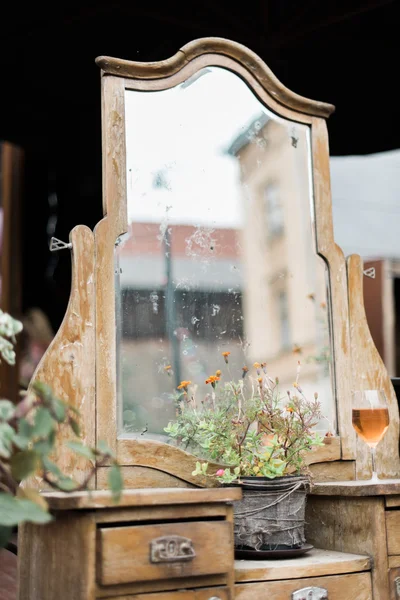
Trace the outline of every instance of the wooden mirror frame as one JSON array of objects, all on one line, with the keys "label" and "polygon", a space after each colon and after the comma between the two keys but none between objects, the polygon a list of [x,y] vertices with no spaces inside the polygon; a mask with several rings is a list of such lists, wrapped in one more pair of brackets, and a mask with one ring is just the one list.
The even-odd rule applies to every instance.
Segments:
[{"label": "wooden mirror frame", "polygon": [[[73,279],[70,305],[60,330],[38,369],[36,378],[56,384],[56,392],[77,404],[83,411],[86,441],[104,440],[115,453],[123,469],[126,485],[131,487],[164,486],[213,485],[211,480],[191,476],[197,458],[180,449],[157,441],[129,439],[117,436],[117,411],[116,316],[115,312],[114,253],[116,239],[127,231],[127,197],[125,127],[125,89],[149,91],[164,90],[176,86],[204,67],[215,66],[227,69],[239,76],[269,109],[285,119],[310,126],[316,250],[326,263],[329,272],[332,343],[334,362],[334,395],[336,402],[338,437],[310,454],[309,460],[317,480],[349,480],[369,477],[371,471],[370,454],[365,444],[357,442],[351,421],[351,389],[383,387],[389,400],[390,427],[378,449],[377,466],[381,477],[391,478],[400,476],[399,444],[399,415],[396,397],[386,370],[377,352],[369,332],[363,305],[363,269],[360,257],[353,255],[347,260],[334,239],[330,183],[329,152],[326,118],[335,110],[332,105],[310,100],[295,94],[282,85],[259,57],[242,45],[221,38],[204,38],[187,44],[173,57],[162,62],[142,63],[100,56],[95,62],[101,69],[102,91],[103,207],[104,218],[97,224],[94,234],[84,227],[76,227],[70,236],[73,246]],[[81,478],[86,468],[73,465],[64,453],[60,460]],[[49,374],[61,368],[66,385],[60,387]],[[98,468],[96,486],[104,487],[107,467]],[[83,399],[76,396],[78,389],[87,391]],[[82,341],[84,351],[76,343]],[[89,255],[94,246],[94,256]]]}]

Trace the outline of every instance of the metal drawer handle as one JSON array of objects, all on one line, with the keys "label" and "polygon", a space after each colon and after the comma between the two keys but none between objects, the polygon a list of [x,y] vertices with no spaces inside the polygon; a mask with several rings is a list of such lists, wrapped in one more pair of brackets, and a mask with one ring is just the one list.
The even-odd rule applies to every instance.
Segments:
[{"label": "metal drawer handle", "polygon": [[196,555],[193,546],[192,540],[179,536],[164,536],[151,541],[150,546],[150,561],[153,563],[164,563],[173,562],[190,561],[194,559]]},{"label": "metal drawer handle", "polygon": [[292,600],[328,600],[328,592],[326,589],[317,587],[307,587],[292,593]]}]

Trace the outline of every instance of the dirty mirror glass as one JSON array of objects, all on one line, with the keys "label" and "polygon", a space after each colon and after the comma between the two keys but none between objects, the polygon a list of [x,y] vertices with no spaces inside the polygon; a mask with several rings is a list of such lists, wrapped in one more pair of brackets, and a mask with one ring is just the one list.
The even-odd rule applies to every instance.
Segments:
[{"label": "dirty mirror glass", "polygon": [[281,390],[293,389],[299,360],[301,364],[300,383],[306,397],[318,393],[325,418],[320,430],[335,429],[335,414],[332,380],[327,274],[323,260],[316,255],[313,234],[313,202],[309,126],[286,121],[267,110],[241,79],[228,70],[215,67],[203,69],[179,86],[164,91],[146,92],[125,90],[128,230],[115,244],[119,423],[119,436],[169,440],[164,429],[176,413],[176,396],[187,387],[200,408],[210,395],[209,378],[221,370],[221,381],[239,380],[246,366],[249,381],[256,376],[258,362],[274,380],[278,377]]}]

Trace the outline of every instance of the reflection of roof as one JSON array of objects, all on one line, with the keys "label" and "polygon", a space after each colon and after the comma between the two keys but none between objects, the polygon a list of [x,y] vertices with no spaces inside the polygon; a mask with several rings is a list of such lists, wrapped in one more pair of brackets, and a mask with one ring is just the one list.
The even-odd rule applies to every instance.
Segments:
[{"label": "reflection of roof", "polygon": [[224,228],[211,229],[186,225],[168,225],[170,245],[166,248],[163,241],[164,230],[167,225],[162,223],[130,223],[129,236],[118,247],[118,265],[121,287],[139,289],[160,288],[166,285],[167,258],[170,258],[173,282],[176,289],[194,289],[206,291],[226,291],[230,288],[237,290],[241,287],[240,238],[240,230]]},{"label": "reflection of roof", "polygon": [[268,115],[264,113],[260,113],[260,115],[254,119],[246,129],[237,137],[233,141],[229,147],[226,151],[226,153],[231,155],[236,156],[240,150],[248,144],[258,135],[260,131],[264,126],[270,119]]},{"label": "reflection of roof", "polygon": [[[194,290],[203,291],[239,291],[242,286],[241,264],[237,261],[227,260],[217,260],[203,263],[195,259],[176,258],[172,262],[172,278],[174,289],[184,291]],[[119,256],[120,284],[122,288],[143,289],[162,289],[166,284],[166,259],[162,256],[126,256]]]},{"label": "reflection of roof", "polygon": [[165,234],[165,228],[168,227],[174,257],[181,256],[196,256],[202,258],[234,258],[240,254],[239,247],[240,243],[239,238],[240,233],[237,229],[229,228],[210,228],[202,226],[179,224],[170,224],[166,222],[136,222],[130,223],[128,232],[129,238],[126,234],[119,248],[119,254],[124,255],[159,255],[163,246],[162,241]]},{"label": "reflection of roof", "polygon": [[332,197],[335,240],[347,255],[355,252],[366,258],[400,258],[400,150],[365,156],[331,157]]}]

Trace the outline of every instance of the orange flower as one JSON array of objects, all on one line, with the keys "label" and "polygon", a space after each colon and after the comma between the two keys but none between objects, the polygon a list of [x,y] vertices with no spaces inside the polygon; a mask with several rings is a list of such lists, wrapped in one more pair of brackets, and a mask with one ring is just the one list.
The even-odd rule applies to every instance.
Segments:
[{"label": "orange flower", "polygon": [[219,381],[220,379],[220,377],[216,376],[211,376],[207,379],[205,383],[208,384],[208,383],[215,384],[215,382]]},{"label": "orange flower", "polygon": [[219,370],[217,370],[215,374],[215,376],[219,378],[221,375],[221,371]]},{"label": "orange flower", "polygon": [[294,344],[293,347],[292,352],[295,353],[300,354],[302,351],[302,347],[297,344]]},{"label": "orange flower", "polygon": [[255,369],[256,367],[257,375],[259,376],[261,372],[261,364],[257,362],[256,361],[253,365]]},{"label": "orange flower", "polygon": [[178,390],[182,389],[186,392],[188,387],[191,383],[191,381],[182,381],[177,387]]},{"label": "orange flower", "polygon": [[231,353],[232,352],[227,351],[226,352],[222,352],[222,357],[223,355],[226,364],[228,364],[228,358]]},{"label": "orange flower", "polygon": [[168,365],[164,367],[164,371],[168,374],[167,375],[171,376],[172,372],[172,366],[170,365]]},{"label": "orange flower", "polygon": [[243,366],[242,369],[242,377],[244,380],[244,378],[249,370],[247,366]]},{"label": "orange flower", "polygon": [[258,379],[258,383],[261,384],[262,384],[262,379],[260,376]]},{"label": "orange flower", "polygon": [[294,409],[292,407],[288,406],[287,405],[286,410],[287,412],[292,413],[294,412]]}]

